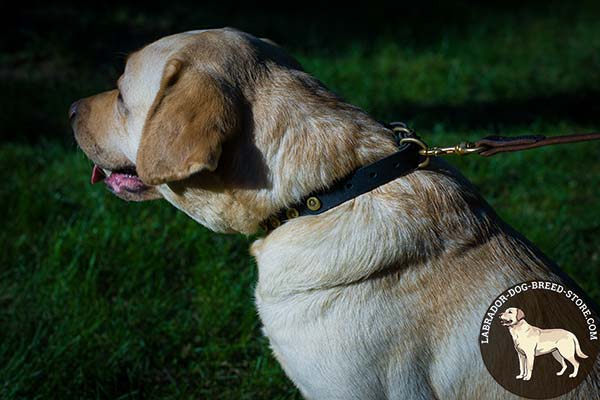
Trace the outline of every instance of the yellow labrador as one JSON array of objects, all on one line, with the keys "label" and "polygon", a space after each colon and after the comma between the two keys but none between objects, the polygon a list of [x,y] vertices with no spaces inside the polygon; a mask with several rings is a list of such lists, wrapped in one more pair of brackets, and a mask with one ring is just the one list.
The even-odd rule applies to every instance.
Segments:
[{"label": "yellow labrador", "polygon": [[[406,175],[317,216],[304,216],[288,221],[250,247],[259,267],[256,304],[275,356],[304,397],[311,399],[453,399],[514,398],[487,373],[478,351],[478,329],[488,304],[507,287],[532,278],[562,282],[532,246],[513,234],[460,175],[438,160],[425,169]],[[187,32],[166,37],[130,55],[116,89],[74,103],[69,112],[78,144],[95,164],[93,181],[104,180],[109,189],[126,200],[143,200],[162,197],[200,223],[217,232],[255,233],[263,219],[314,191],[325,188],[355,169],[398,151],[392,133],[361,110],[341,100],[303,70],[296,61],[275,44],[232,29]],[[599,366],[568,398],[592,398],[599,385]]]},{"label": "yellow labrador", "polygon": [[501,325],[508,327],[518,355],[520,372],[516,379],[530,380],[534,366],[534,360],[536,356],[551,353],[554,358],[560,363],[562,368],[556,375],[560,376],[566,371],[567,367],[565,359],[572,365],[574,370],[568,377],[572,378],[576,377],[579,369],[579,363],[576,358],[576,355],[581,358],[588,358],[588,356],[582,352],[578,339],[572,332],[562,329],[541,329],[527,323],[523,310],[515,307],[510,307],[500,314]]}]

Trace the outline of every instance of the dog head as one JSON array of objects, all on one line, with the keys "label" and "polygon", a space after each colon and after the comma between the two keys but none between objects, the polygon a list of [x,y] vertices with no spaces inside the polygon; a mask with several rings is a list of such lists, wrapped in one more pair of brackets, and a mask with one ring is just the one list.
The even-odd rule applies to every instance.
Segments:
[{"label": "dog head", "polygon": [[525,318],[525,314],[521,309],[514,307],[507,308],[499,317],[500,323],[504,326],[512,326],[516,324],[521,320]]},{"label": "dog head", "polygon": [[[115,89],[75,102],[68,111],[78,145],[94,163],[92,183],[104,180],[108,189],[123,199],[138,201],[165,197],[216,231],[249,230],[231,221],[223,221],[223,215],[245,214],[238,218],[248,218],[249,211],[240,202],[257,202],[240,192],[249,188],[258,189],[266,187],[266,169],[259,155],[252,147],[251,138],[242,138],[243,120],[249,118],[248,98],[252,98],[256,82],[270,63],[281,68],[299,68],[298,64],[270,41],[264,41],[231,29],[209,31],[192,31],[163,38],[130,55]],[[237,148],[223,158],[223,149],[228,146]],[[195,210],[190,205],[192,196]]]},{"label": "dog head", "polygon": [[[75,102],[71,107],[69,114],[77,142],[94,164],[92,182],[104,181],[110,191],[127,200],[145,200],[163,197],[196,220],[214,231],[253,233],[261,221],[277,210],[317,189],[325,187],[354,169],[394,151],[393,139],[383,127],[330,93],[316,80],[303,72],[299,64],[271,41],[256,38],[248,34],[227,28],[217,30],[193,31],[165,37],[131,54],[115,89]],[[371,143],[377,143],[377,151],[368,153],[352,132],[366,136]],[[343,125],[341,121],[350,121],[351,126]]]}]

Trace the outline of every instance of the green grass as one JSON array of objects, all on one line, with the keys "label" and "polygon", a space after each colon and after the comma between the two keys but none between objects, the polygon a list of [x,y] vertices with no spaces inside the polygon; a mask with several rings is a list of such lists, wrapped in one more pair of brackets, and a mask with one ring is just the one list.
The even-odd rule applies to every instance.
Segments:
[{"label": "green grass", "polygon": [[[251,238],[213,234],[164,202],[126,203],[88,182],[92,164],[74,147],[64,115],[70,101],[110,87],[118,73],[120,43],[101,36],[112,29],[117,37],[133,38],[129,51],[153,37],[194,27],[232,25],[275,39],[297,56],[308,70],[340,94],[382,120],[408,120],[430,144],[449,144],[491,133],[514,134],[536,132],[553,134],[597,130],[600,122],[600,29],[596,5],[542,4],[515,12],[462,5],[456,10],[428,10],[424,16],[381,27],[379,15],[367,14],[363,23],[328,25],[330,15],[303,25],[291,17],[240,13],[231,16],[221,9],[184,11],[140,11],[125,7],[95,20],[91,11],[84,12],[68,27],[76,32],[84,24],[93,34],[81,60],[74,56],[73,39],[64,27],[50,32],[26,23],[13,42],[25,41],[0,55],[0,89],[9,95],[0,98],[0,131],[5,139],[0,146],[0,221],[0,398],[154,398],[291,399],[300,398],[271,355],[252,303],[257,270],[247,251]],[[548,148],[487,159],[450,159],[475,183],[497,212],[561,265],[596,301],[600,301],[600,143]],[[56,22],[65,13],[57,9],[47,17]],[[30,14],[34,21],[46,12]],[[448,13],[459,21],[445,20]]]}]

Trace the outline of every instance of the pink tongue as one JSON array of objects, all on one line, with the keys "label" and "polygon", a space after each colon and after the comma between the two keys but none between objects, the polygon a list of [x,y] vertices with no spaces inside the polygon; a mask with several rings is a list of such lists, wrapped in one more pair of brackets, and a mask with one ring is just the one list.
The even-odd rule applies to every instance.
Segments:
[{"label": "pink tongue", "polygon": [[106,175],[101,168],[96,165],[94,165],[91,177],[91,183],[94,184],[103,181],[106,177]]},{"label": "pink tongue", "polygon": [[109,177],[105,179],[105,183],[112,191],[116,193],[120,193],[124,191],[132,192],[136,192],[141,191],[147,188],[147,187],[137,176],[124,173],[113,172]]}]

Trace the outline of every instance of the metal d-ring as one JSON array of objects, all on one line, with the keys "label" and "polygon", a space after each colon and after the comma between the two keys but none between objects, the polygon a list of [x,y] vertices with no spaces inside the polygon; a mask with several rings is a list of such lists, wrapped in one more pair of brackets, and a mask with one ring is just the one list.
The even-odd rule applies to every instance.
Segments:
[{"label": "metal d-ring", "polygon": [[419,139],[412,137],[408,137],[406,138],[402,138],[400,141],[401,145],[403,143],[413,143],[418,145],[422,150],[419,151],[419,154],[424,156],[425,160],[418,165],[418,168],[425,168],[429,163],[430,159],[430,155],[427,154],[428,148],[428,147],[424,142]]}]

